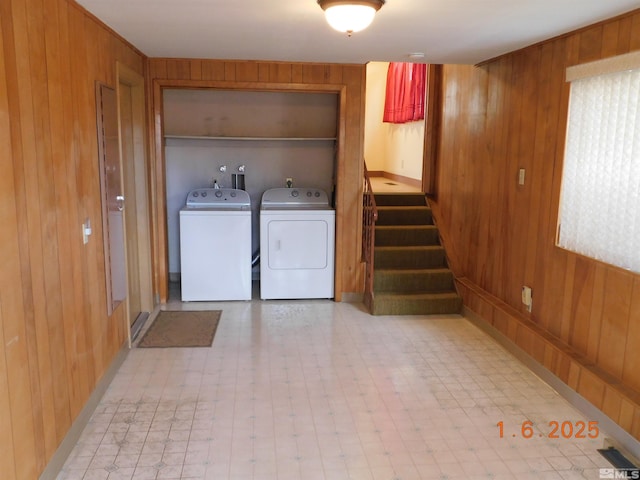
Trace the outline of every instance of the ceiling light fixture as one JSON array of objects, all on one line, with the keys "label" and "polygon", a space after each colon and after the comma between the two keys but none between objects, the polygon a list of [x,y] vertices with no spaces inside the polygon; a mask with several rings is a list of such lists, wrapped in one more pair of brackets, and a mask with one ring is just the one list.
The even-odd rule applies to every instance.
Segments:
[{"label": "ceiling light fixture", "polygon": [[377,11],[383,6],[386,0],[318,0],[318,3],[325,12],[326,19],[330,26],[336,30],[342,32],[346,32],[350,37],[353,32],[357,32],[363,30],[371,24]]}]

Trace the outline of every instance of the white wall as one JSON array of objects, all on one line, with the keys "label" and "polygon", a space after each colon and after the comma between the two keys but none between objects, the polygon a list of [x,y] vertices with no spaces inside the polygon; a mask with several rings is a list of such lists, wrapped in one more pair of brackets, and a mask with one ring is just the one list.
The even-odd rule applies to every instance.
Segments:
[{"label": "white wall", "polygon": [[388,139],[388,132],[387,125],[382,122],[383,115],[386,84],[386,74],[388,66],[388,62],[369,62],[366,67],[365,133],[364,134],[364,155],[368,170],[373,171],[384,171],[386,163],[386,146]]},{"label": "white wall", "polygon": [[368,169],[372,171],[382,171],[415,179],[421,181],[422,173],[424,130],[425,125],[424,120],[399,125],[382,122],[383,115],[388,62],[369,62],[366,69],[366,104],[364,150]]},{"label": "white wall", "polygon": [[[332,197],[334,178],[335,141],[331,140],[263,140],[187,139],[165,138],[165,146],[169,267],[169,273],[180,273],[179,230],[179,211],[184,205],[188,192],[196,188],[210,187],[214,178],[222,187],[231,187],[231,173],[238,173],[238,166],[245,165],[245,187],[252,200],[252,247],[255,252],[259,247],[259,210],[262,193],[267,189],[286,186],[286,177],[293,177],[294,186],[322,188]],[[337,130],[337,95],[257,92],[235,92],[215,90],[167,90],[164,96],[164,119],[165,135],[232,136],[334,138]],[[220,173],[220,165],[227,165],[227,173]]]}]

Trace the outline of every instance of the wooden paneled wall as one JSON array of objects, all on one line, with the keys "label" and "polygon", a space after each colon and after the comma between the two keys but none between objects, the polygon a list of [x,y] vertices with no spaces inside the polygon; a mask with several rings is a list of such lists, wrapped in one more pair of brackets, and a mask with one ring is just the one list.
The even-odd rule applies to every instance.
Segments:
[{"label": "wooden paneled wall", "polygon": [[[640,436],[640,276],[555,247],[555,238],[570,85],[565,82],[565,67],[640,49],[640,9],[628,14],[475,66],[445,66],[443,74],[443,103],[438,172],[438,194],[433,205],[466,305],[515,342],[636,437]],[[528,314],[521,302],[521,289],[524,284],[533,288],[533,310]],[[526,185],[518,186],[518,168],[526,168]]]},{"label": "wooden paneled wall", "polygon": [[162,88],[205,88],[306,91],[333,91],[340,94],[338,144],[336,168],[336,275],[335,288],[336,300],[340,301],[343,293],[363,293],[363,269],[360,261],[361,207],[363,169],[364,101],[365,65],[316,64],[251,61],[234,61],[187,59],[149,59],[149,77],[151,138],[155,139],[150,149],[155,154],[156,222],[156,243],[155,262],[158,266],[155,290],[160,292],[160,301],[167,299],[168,280],[166,219],[164,187],[165,183],[162,144]]},{"label": "wooden paneled wall", "polygon": [[[96,139],[95,84],[97,80],[116,87],[116,60],[141,73],[145,58],[70,0],[1,0],[0,5],[0,430],[0,476],[4,479],[36,479],[43,470],[101,378],[121,348],[126,337],[122,307],[107,318],[101,224],[100,191]],[[91,220],[93,234],[87,246],[82,243],[81,225],[87,217]]]}]

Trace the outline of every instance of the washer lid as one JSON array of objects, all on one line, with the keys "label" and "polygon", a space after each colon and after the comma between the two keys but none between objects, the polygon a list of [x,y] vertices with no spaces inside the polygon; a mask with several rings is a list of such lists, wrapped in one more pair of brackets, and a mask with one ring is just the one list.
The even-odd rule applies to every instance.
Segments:
[{"label": "washer lid", "polygon": [[325,209],[329,208],[329,204],[328,197],[325,191],[317,188],[276,188],[265,191],[262,197],[261,209]]},{"label": "washer lid", "polygon": [[225,188],[213,189],[215,188],[203,188],[193,190],[188,194],[185,207],[192,208],[239,209],[250,209],[250,199],[249,195],[246,191],[237,189]]}]

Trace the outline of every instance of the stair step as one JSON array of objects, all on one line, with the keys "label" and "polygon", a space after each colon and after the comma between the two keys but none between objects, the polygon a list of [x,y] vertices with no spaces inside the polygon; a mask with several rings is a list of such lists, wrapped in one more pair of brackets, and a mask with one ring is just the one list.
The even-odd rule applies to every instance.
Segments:
[{"label": "stair step", "polygon": [[442,293],[393,294],[384,293],[380,294],[375,294],[373,301],[372,310],[372,315],[423,315],[446,314],[459,314],[462,307],[462,298],[454,292],[444,292]]},{"label": "stair step", "polygon": [[374,248],[374,269],[419,269],[447,267],[444,249],[441,245],[435,246],[383,246]]},{"label": "stair step", "polygon": [[395,225],[376,225],[375,232],[375,246],[407,246],[430,245],[440,245],[438,228],[434,225],[410,225],[412,226],[403,225],[399,226]]},{"label": "stair step", "polygon": [[432,210],[426,206],[378,206],[378,214],[377,225],[418,225],[433,224]]},{"label": "stair step", "polygon": [[394,205],[399,206],[406,206],[410,205],[423,206],[427,205],[426,198],[424,193],[375,193],[374,195],[377,206],[390,206]]},{"label": "stair step", "polygon": [[394,269],[376,269],[374,273],[374,285],[373,289],[376,294],[383,292],[396,293],[413,293],[424,292],[422,293],[436,292],[455,291],[454,281],[452,271],[446,268],[439,268],[437,269],[404,269],[400,270]]},{"label": "stair step", "polygon": [[462,299],[456,292],[453,273],[448,269],[445,251],[440,244],[439,232],[433,223],[433,216],[424,193],[375,193],[375,199],[378,210],[378,217],[375,228],[373,291],[370,308],[373,315],[426,315],[459,314],[462,307]]}]

